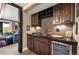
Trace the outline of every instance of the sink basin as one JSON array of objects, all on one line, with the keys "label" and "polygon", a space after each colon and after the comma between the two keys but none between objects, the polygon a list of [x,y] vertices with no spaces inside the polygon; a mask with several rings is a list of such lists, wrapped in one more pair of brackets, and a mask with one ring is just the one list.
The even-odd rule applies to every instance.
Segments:
[{"label": "sink basin", "polygon": [[57,35],[51,35],[52,37],[63,38],[65,36]]}]

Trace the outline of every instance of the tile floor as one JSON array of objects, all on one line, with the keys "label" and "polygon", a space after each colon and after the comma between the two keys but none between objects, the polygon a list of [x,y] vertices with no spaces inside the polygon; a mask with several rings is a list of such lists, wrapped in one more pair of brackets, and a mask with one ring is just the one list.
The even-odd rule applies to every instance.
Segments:
[{"label": "tile floor", "polygon": [[25,51],[21,53],[18,53],[18,44],[13,44],[0,48],[0,55],[36,55],[36,54],[28,49]]}]

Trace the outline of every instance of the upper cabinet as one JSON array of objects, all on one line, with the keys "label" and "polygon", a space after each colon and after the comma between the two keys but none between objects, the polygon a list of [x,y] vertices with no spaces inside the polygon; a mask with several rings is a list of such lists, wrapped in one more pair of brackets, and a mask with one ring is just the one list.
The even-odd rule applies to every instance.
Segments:
[{"label": "upper cabinet", "polygon": [[57,4],[59,5],[55,5],[53,8],[53,24],[57,24],[62,23],[64,22],[63,17],[63,12],[64,14],[63,9],[63,4]]},{"label": "upper cabinet", "polygon": [[52,21],[53,19],[53,24],[73,24],[74,23],[75,13],[75,4],[73,3],[61,3],[59,4],[58,4],[54,6],[44,10],[32,15],[31,18],[31,22],[32,26],[41,26],[41,20],[45,18],[53,17]]},{"label": "upper cabinet", "polygon": [[53,9],[53,24],[57,24],[66,23],[73,23],[74,22],[74,18],[75,14],[74,16],[75,11],[74,8],[75,10],[74,6],[76,6],[72,3],[66,3],[62,4],[59,4],[54,6]]},{"label": "upper cabinet", "polygon": [[64,6],[64,21],[65,23],[69,23],[72,22],[73,24],[75,17],[74,18],[75,14],[74,16],[75,13],[75,4],[73,3],[65,3]]},{"label": "upper cabinet", "polygon": [[53,10],[52,12],[53,7],[51,7],[49,8],[44,10],[40,12],[39,13],[39,18],[42,19],[50,17],[54,16],[53,15]]},{"label": "upper cabinet", "polygon": [[40,26],[41,24],[39,18],[39,14],[37,12],[35,15],[34,13],[31,17],[31,25],[34,26]]}]

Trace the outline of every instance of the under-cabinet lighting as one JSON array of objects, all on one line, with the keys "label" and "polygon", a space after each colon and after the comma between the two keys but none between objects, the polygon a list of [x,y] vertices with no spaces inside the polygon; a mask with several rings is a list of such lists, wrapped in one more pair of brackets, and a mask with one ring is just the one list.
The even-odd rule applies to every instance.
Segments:
[{"label": "under-cabinet lighting", "polygon": [[56,28],[61,29],[65,29],[67,27],[64,25],[57,25]]},{"label": "under-cabinet lighting", "polygon": [[41,28],[38,26],[37,25],[36,30],[40,30]]}]

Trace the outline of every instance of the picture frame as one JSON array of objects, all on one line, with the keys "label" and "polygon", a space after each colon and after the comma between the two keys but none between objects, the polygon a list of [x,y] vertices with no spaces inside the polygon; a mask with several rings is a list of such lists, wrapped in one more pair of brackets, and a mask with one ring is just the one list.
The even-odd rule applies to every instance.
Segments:
[{"label": "picture frame", "polygon": [[28,24],[26,27],[26,31],[30,31],[30,26]]}]

